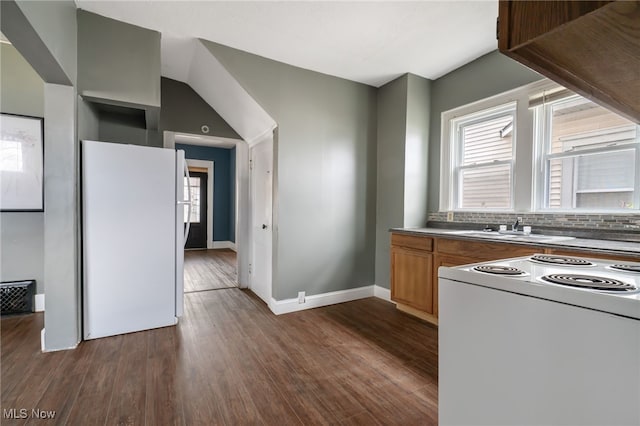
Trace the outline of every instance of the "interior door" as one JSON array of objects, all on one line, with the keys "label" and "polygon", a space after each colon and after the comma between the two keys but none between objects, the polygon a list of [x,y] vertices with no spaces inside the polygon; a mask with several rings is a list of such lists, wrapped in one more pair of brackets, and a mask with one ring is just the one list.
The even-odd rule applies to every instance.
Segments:
[{"label": "interior door", "polygon": [[255,294],[268,304],[271,297],[272,263],[272,188],[273,178],[272,174],[273,164],[273,140],[269,139],[253,147],[251,151],[251,232],[252,246],[250,266],[250,288]]},{"label": "interior door", "polygon": [[[207,173],[203,172],[190,172],[190,185],[192,205],[189,231],[185,248],[190,249],[207,249],[207,204],[208,200],[207,193]],[[185,184],[184,182],[185,191],[189,191],[185,176]]]}]

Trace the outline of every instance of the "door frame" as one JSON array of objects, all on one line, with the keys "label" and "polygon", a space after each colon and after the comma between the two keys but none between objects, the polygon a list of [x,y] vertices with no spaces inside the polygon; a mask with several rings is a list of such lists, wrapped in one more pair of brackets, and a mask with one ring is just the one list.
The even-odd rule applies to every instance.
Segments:
[{"label": "door frame", "polygon": [[276,185],[277,181],[275,177],[276,164],[275,151],[276,138],[273,132],[269,133],[258,139],[251,144],[248,151],[249,163],[249,201],[250,199],[248,214],[249,214],[248,223],[249,241],[248,262],[249,266],[248,281],[248,289],[254,288],[255,272],[253,267],[255,263],[254,258],[256,246],[256,236],[254,235],[253,220],[253,211],[256,200],[255,194],[253,169],[254,153],[255,148],[264,146],[262,144],[270,143],[270,149],[267,154],[271,156],[272,163],[271,178],[271,184],[272,190],[270,204],[270,218],[269,222],[271,261],[271,271],[270,276],[260,278],[267,282],[268,299],[264,302],[273,310],[271,306],[274,300],[273,293],[273,278],[275,270],[275,254],[276,220],[275,211]]},{"label": "door frame", "polygon": [[213,200],[214,192],[214,162],[209,160],[204,160],[188,159],[187,157],[186,162],[188,167],[198,167],[207,169],[207,183],[208,187],[207,194],[207,235],[206,244],[208,249],[213,249],[213,210],[214,198]]},{"label": "door frame", "polygon": [[[250,147],[268,138],[273,138],[272,224],[272,277],[277,276],[277,235],[278,211],[277,207],[278,191],[278,166],[277,162],[278,138],[277,126],[275,125],[251,141],[212,136],[178,133],[171,131],[163,130],[163,148],[175,149],[176,140],[179,139],[178,143],[229,148],[236,146],[236,179],[235,183],[236,199],[236,241],[238,284],[240,288],[249,288],[249,261],[250,253],[253,248],[250,233],[249,211],[251,207],[249,166],[249,151]],[[273,281],[271,285],[272,302],[276,302],[273,298]],[[269,308],[274,311],[270,303]]]}]

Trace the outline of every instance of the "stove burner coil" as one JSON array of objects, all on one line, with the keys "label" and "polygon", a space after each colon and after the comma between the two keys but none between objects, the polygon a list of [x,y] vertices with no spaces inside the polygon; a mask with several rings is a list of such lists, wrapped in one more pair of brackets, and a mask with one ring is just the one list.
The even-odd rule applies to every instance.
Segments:
[{"label": "stove burner coil", "polygon": [[475,271],[493,274],[497,275],[516,276],[521,276],[526,274],[525,272],[517,268],[508,266],[494,265],[480,265],[473,268]]},{"label": "stove burner coil", "polygon": [[633,292],[639,290],[634,285],[615,279],[599,276],[572,274],[549,274],[551,275],[542,276],[541,279],[550,283],[574,287],[585,289],[605,291],[624,292]]},{"label": "stove burner coil", "polygon": [[593,266],[594,263],[584,259],[565,256],[545,255],[539,254],[531,257],[530,260],[543,263],[556,265],[575,266]]},{"label": "stove burner coil", "polygon": [[629,272],[633,272],[640,273],[640,265],[622,264],[615,264],[610,266],[611,269],[614,269]]}]

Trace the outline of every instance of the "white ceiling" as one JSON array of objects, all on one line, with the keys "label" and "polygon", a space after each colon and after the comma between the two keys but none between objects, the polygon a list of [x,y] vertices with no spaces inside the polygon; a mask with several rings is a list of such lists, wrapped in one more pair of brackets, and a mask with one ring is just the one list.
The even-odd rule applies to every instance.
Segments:
[{"label": "white ceiling", "polygon": [[496,48],[495,34],[498,0],[482,1],[351,1],[148,1],[107,1],[75,0],[78,7],[105,16],[161,32],[163,36],[163,75],[172,76],[172,64],[179,63],[185,52],[176,47],[184,45],[178,41],[193,38],[202,38],[299,67],[372,85],[377,87],[407,72],[434,79]]}]

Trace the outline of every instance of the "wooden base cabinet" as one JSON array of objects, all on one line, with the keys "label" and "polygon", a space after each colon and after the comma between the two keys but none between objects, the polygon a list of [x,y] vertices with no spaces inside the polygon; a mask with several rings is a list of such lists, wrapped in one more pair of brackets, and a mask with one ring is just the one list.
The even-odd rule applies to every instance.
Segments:
[{"label": "wooden base cabinet", "polygon": [[393,285],[391,287],[391,299],[398,302],[428,313],[433,313],[433,290],[432,285],[433,263],[433,256],[431,253],[399,247],[392,247],[391,252],[391,272]]},{"label": "wooden base cabinet", "polygon": [[459,239],[435,238],[425,236],[391,233],[391,299],[395,302],[398,309],[437,325],[438,321],[438,267],[443,266],[449,267],[494,260],[532,255],[538,253],[565,255],[581,257],[602,258],[636,262],[640,261],[639,256],[609,254],[568,248],[543,248],[524,245],[487,241],[475,241]]},{"label": "wooden base cabinet", "polygon": [[398,309],[431,322],[437,321],[433,313],[434,306],[433,275],[433,239],[429,237],[416,236],[394,233],[391,237],[391,299],[395,302]]},{"label": "wooden base cabinet", "polygon": [[443,266],[456,266],[478,262],[533,254],[542,250],[526,246],[509,244],[440,238],[404,234],[392,233],[391,238],[391,299],[395,302],[398,309],[437,325],[438,321],[438,267]]}]

